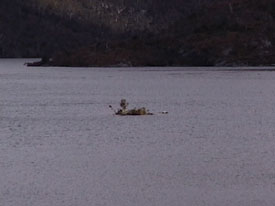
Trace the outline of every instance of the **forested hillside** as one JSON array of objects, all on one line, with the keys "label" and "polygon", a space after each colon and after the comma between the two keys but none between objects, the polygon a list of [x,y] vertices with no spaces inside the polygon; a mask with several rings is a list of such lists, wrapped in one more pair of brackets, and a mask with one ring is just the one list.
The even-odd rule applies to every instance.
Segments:
[{"label": "forested hillside", "polygon": [[0,4],[0,57],[52,57],[52,61],[46,64],[68,66],[94,66],[127,65],[137,66],[148,65],[270,65],[275,63],[275,28],[274,24],[275,12],[275,4],[273,0],[179,0],[172,0],[168,1],[158,0],[38,0],[24,1],[20,0],[2,0]]},{"label": "forested hillside", "polygon": [[[214,0],[212,3],[206,4],[196,11],[187,23],[193,25],[193,30],[184,41],[189,51],[193,51],[201,57],[200,59],[204,59],[211,65],[270,65],[275,63],[275,7],[275,1],[271,0]],[[178,24],[184,26],[184,21]],[[179,28],[182,26],[176,26]]]}]

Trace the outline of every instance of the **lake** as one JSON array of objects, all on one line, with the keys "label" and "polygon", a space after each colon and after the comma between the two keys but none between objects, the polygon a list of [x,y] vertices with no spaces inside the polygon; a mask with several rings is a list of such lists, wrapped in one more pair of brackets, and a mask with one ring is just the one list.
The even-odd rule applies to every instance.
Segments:
[{"label": "lake", "polygon": [[[272,68],[221,68],[95,68],[25,67],[23,63],[32,60],[20,59],[1,59],[0,64],[0,205],[7,206],[85,206],[89,205],[106,206],[257,206],[275,206],[275,73]],[[144,106],[156,115],[150,116],[115,116],[108,106],[119,107],[119,103],[122,98],[127,98],[131,108]],[[168,110],[168,115],[159,113]]]}]

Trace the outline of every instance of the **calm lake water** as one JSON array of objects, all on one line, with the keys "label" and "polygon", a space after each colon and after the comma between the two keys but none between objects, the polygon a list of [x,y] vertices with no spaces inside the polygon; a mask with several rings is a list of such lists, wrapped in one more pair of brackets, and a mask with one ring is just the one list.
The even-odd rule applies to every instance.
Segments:
[{"label": "calm lake water", "polygon": [[[89,206],[231,206],[275,206],[275,72],[267,70],[261,71],[257,68],[243,68],[244,70],[217,68],[55,68],[28,68],[23,65],[27,60],[0,60],[0,206]],[[128,117],[114,116],[108,105],[118,108],[120,98],[126,98],[130,103],[129,107],[146,107],[156,114],[152,116]],[[165,110],[170,112],[166,115],[157,113]]]}]

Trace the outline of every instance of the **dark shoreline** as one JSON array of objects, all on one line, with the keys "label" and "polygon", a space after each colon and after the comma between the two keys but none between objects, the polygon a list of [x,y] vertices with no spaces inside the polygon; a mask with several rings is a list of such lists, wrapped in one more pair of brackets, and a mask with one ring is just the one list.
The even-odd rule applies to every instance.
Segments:
[{"label": "dark shoreline", "polygon": [[[102,68],[115,68],[119,67],[122,68],[127,67],[140,68],[164,68],[168,67],[173,68],[197,68],[196,71],[200,71],[200,70],[204,71],[207,67],[207,70],[212,71],[230,71],[235,72],[233,71],[243,72],[247,72],[247,71],[251,72],[255,72],[262,71],[271,72],[275,71],[275,65],[259,65],[249,66],[245,65],[225,66],[210,66],[202,65],[198,66],[186,65],[167,65],[161,66],[141,65],[136,66],[122,65],[117,65],[97,66],[65,66],[55,65],[50,61],[46,63],[45,62],[40,60],[41,61],[30,62],[26,62],[25,65],[29,67],[65,67],[69,68],[80,67],[84,68],[86,67],[97,68],[101,67]],[[147,70],[144,71],[152,71],[149,69]],[[258,68],[261,67],[265,67],[261,69]],[[165,71],[166,70],[159,70],[161,71]],[[223,69],[218,69],[218,68],[222,68]],[[168,70],[166,71],[171,71],[172,70]]]}]

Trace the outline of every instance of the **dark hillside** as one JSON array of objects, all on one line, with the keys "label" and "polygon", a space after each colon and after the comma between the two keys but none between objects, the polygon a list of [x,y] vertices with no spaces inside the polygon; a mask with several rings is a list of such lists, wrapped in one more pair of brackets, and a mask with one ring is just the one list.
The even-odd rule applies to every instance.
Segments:
[{"label": "dark hillside", "polygon": [[257,0],[214,0],[202,2],[196,7],[190,7],[191,9],[183,15],[171,21],[167,28],[156,34],[140,35],[136,39],[131,38],[120,40],[115,43],[101,42],[101,45],[110,45],[107,47],[102,47],[99,49],[92,46],[84,48],[68,54],[55,56],[53,64],[67,66],[80,64],[84,66],[99,66],[118,65],[120,64],[134,66],[150,65],[193,66],[198,66],[202,65],[206,66],[263,65],[273,65],[275,62],[275,50],[274,46],[275,42],[274,5],[275,3],[271,0],[255,1]]},{"label": "dark hillside", "polygon": [[90,25],[77,21],[74,19],[63,18],[55,13],[48,11],[42,12],[23,2],[24,1],[14,0],[12,1],[2,0],[0,6],[0,56],[5,57],[38,57],[46,55],[50,55],[56,51],[62,51],[75,48],[87,44],[87,42],[91,42],[95,37],[100,37],[103,33],[107,35],[109,31],[104,27],[99,28],[95,25]]},{"label": "dark hillside", "polygon": [[134,36],[144,32],[159,33],[168,27],[170,23],[181,16],[188,6],[192,5],[190,0],[183,4],[178,0],[173,0],[168,3],[166,1],[154,0],[149,1],[141,0],[136,1],[130,0],[119,1],[109,0],[81,0],[77,1],[73,0],[31,0],[27,1],[19,0],[2,0],[0,3],[0,57],[34,57],[46,55],[51,55],[56,52],[62,51],[66,51],[84,46],[88,43],[93,43],[103,39],[122,38],[125,36]]},{"label": "dark hillside", "polygon": [[270,65],[275,63],[275,31],[274,20],[275,2],[271,0],[185,0],[172,0],[168,1],[156,0],[122,0],[118,1],[112,0],[32,0],[28,1],[16,0],[11,1],[2,0],[0,4],[0,57],[53,57],[53,61],[46,64],[69,66],[93,66],[126,65],[138,66],[147,65],[189,65],[193,66],[202,65]]},{"label": "dark hillside", "polygon": [[[275,63],[275,25],[274,16],[275,2],[271,0],[264,0],[260,1],[254,0],[220,0],[204,5],[191,16],[187,22],[194,26],[191,33],[184,40],[186,46],[188,51],[207,60],[208,63],[215,65],[269,65]],[[178,22],[175,33],[181,34],[180,28],[186,24],[183,22]]]}]

